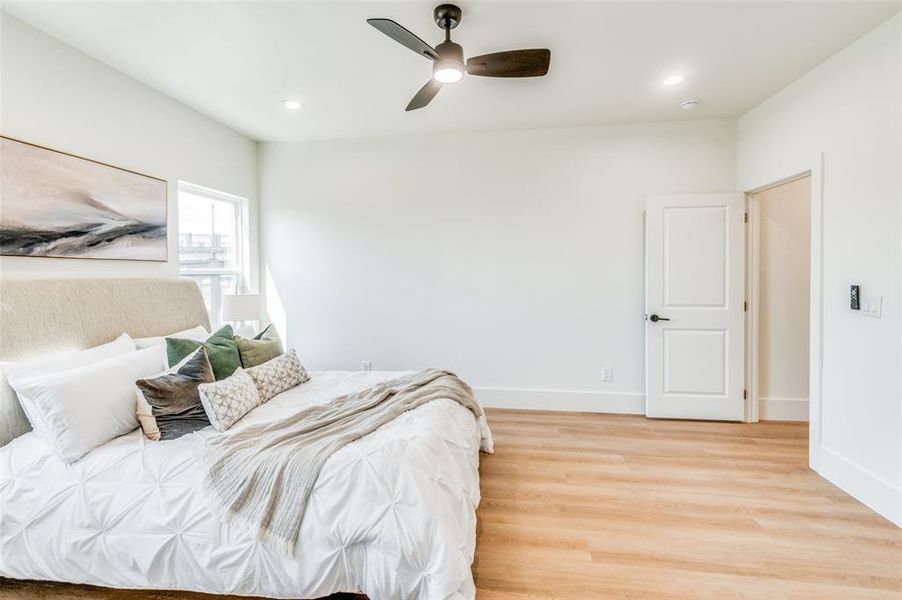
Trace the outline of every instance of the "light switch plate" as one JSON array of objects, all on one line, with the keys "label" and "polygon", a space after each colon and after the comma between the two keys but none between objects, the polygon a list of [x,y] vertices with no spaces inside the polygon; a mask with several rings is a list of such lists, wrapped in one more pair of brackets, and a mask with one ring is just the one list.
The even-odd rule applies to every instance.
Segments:
[{"label": "light switch plate", "polygon": [[865,316],[876,318],[881,318],[882,314],[882,296],[865,296],[862,300],[861,314]]}]

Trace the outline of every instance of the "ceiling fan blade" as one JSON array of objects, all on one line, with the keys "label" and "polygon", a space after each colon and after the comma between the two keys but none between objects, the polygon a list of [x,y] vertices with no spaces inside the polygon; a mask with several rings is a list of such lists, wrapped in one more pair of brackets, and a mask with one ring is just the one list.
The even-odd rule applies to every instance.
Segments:
[{"label": "ceiling fan blade", "polygon": [[376,18],[372,19],[366,19],[368,23],[395,41],[403,45],[418,54],[432,60],[437,60],[439,57],[438,53],[429,45],[417,36],[396,22],[389,19]]},{"label": "ceiling fan blade", "polygon": [[522,49],[488,54],[469,58],[466,63],[467,73],[476,76],[499,77],[532,77],[543,76],[548,72],[550,63],[551,53],[549,49]]},{"label": "ceiling fan blade", "polygon": [[416,94],[411,100],[404,111],[410,111],[419,109],[428,105],[437,94],[443,85],[434,79],[430,79]]}]

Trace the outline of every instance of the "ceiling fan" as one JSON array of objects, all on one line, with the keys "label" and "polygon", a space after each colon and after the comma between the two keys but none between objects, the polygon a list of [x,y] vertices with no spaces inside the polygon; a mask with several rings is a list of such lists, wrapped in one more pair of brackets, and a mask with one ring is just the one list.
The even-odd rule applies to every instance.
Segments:
[{"label": "ceiling fan", "polygon": [[550,49],[530,49],[514,50],[471,57],[464,62],[463,46],[451,41],[450,32],[461,22],[462,12],[458,6],[451,4],[441,4],[434,9],[434,21],[445,33],[445,40],[434,48],[393,20],[381,18],[367,19],[368,23],[392,39],[433,62],[433,76],[415,95],[404,110],[409,111],[423,108],[437,95],[443,84],[460,81],[466,73],[473,76],[518,78],[543,76],[548,72],[551,54]]}]

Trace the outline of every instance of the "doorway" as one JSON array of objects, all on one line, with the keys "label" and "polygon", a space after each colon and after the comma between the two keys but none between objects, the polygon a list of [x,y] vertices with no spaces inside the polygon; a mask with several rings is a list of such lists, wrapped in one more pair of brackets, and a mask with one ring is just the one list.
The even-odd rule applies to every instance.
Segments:
[{"label": "doorway", "polygon": [[809,412],[811,237],[811,177],[807,174],[747,195],[749,215],[748,260],[748,361],[749,421],[772,420],[807,421]]}]

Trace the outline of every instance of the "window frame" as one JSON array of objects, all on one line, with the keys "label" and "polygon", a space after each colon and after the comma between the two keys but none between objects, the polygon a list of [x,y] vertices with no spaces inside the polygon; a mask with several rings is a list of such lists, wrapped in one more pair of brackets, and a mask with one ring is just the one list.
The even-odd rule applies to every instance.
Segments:
[{"label": "window frame", "polygon": [[178,216],[183,193],[186,193],[216,201],[226,202],[233,207],[236,227],[235,251],[237,264],[235,268],[184,268],[181,264],[181,223],[178,222],[179,229],[177,233],[179,264],[179,276],[191,278],[211,277],[209,314],[212,326],[221,324],[221,281],[224,276],[235,276],[237,280],[236,294],[248,293],[249,267],[249,207],[248,198],[181,180],[178,183],[178,193],[176,211]]}]

